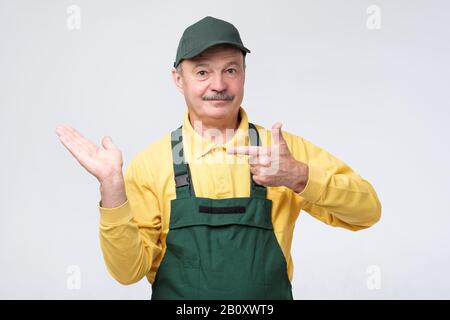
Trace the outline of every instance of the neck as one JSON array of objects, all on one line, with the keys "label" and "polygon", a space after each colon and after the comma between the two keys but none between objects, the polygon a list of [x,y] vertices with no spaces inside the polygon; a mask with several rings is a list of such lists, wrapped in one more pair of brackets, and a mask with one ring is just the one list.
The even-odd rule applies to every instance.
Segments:
[{"label": "neck", "polygon": [[[215,142],[220,143],[225,143],[232,139],[236,131],[239,126],[241,118],[240,114],[238,109],[236,113],[230,114],[230,116],[224,119],[214,119],[210,118],[206,119],[199,118],[194,112],[189,111],[189,120],[194,130],[204,138],[209,139]],[[230,134],[229,130],[232,130],[232,134]],[[201,125],[197,124],[201,123]]]}]

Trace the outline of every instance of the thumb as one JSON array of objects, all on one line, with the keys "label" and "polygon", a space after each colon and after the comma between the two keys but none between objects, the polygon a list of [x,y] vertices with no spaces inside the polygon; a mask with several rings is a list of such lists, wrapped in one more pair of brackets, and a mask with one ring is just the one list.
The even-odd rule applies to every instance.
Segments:
[{"label": "thumb", "polygon": [[116,149],[117,147],[113,144],[112,139],[110,136],[104,136],[102,140],[102,146],[107,150],[112,149]]},{"label": "thumb", "polygon": [[281,127],[282,127],[282,123],[278,123],[280,122],[276,123],[272,126],[272,135],[273,143],[274,145],[278,145],[285,144],[286,143],[282,134]]}]

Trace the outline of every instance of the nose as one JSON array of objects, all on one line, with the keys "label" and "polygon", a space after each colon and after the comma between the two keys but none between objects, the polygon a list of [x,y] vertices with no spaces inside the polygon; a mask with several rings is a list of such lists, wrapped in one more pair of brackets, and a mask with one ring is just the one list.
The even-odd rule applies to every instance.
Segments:
[{"label": "nose", "polygon": [[222,73],[217,75],[215,75],[212,79],[212,81],[210,85],[210,89],[213,91],[217,92],[221,92],[225,90],[226,90],[227,86],[226,82],[224,81]]}]

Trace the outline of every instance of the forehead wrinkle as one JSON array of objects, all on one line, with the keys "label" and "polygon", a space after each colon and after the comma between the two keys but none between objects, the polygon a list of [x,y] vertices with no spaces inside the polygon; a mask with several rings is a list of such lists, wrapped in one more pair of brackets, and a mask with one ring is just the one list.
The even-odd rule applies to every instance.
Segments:
[{"label": "forehead wrinkle", "polygon": [[[194,68],[201,67],[201,66],[208,67],[210,64],[204,61],[209,59],[204,59],[194,64]],[[230,61],[225,64],[224,67],[225,68],[229,66],[234,65],[240,66],[240,63],[234,60],[232,61]]]}]

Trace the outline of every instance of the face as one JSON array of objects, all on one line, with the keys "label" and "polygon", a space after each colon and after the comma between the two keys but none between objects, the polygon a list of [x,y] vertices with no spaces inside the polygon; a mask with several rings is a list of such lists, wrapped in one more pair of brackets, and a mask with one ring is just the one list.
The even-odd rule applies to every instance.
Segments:
[{"label": "face", "polygon": [[244,61],[242,52],[235,47],[219,45],[210,48],[192,59],[182,60],[181,65],[182,70],[180,74],[174,67],[172,74],[179,91],[183,94],[190,113],[194,114],[195,118],[203,121],[214,120],[221,121],[237,115],[243,99],[245,78]]}]

